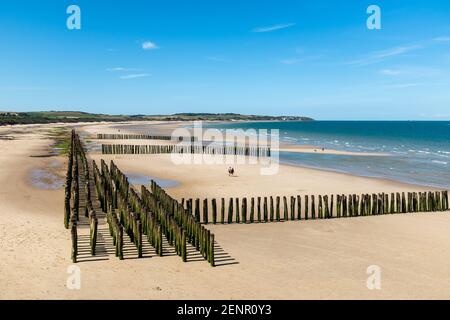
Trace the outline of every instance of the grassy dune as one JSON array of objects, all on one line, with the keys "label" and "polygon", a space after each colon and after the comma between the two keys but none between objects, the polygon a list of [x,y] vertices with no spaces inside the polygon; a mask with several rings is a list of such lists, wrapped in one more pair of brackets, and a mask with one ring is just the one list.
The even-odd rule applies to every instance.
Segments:
[{"label": "grassy dune", "polygon": [[67,111],[62,112],[58,111],[46,111],[44,112],[24,112],[20,113],[12,112],[0,112],[0,125],[27,124],[38,124],[62,122],[66,123],[87,122],[94,122],[105,121],[110,122],[133,121],[147,121],[151,120],[168,121],[188,121],[201,120],[210,121],[214,120],[218,121],[235,120],[312,120],[311,118],[300,116],[271,116],[245,115],[230,113],[220,113],[216,114],[210,113],[182,113],[170,115],[117,115],[95,114],[80,112]]}]

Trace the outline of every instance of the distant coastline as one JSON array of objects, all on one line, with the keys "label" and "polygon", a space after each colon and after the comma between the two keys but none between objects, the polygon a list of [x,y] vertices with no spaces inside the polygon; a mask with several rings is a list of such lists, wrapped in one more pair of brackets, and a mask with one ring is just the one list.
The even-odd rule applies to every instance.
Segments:
[{"label": "distant coastline", "polygon": [[31,124],[64,123],[93,122],[117,122],[140,121],[231,121],[313,121],[313,118],[302,116],[276,116],[254,115],[246,115],[231,113],[180,113],[169,115],[118,115],[96,114],[83,112],[69,111],[63,111],[19,112],[12,112],[0,111],[0,125]]}]

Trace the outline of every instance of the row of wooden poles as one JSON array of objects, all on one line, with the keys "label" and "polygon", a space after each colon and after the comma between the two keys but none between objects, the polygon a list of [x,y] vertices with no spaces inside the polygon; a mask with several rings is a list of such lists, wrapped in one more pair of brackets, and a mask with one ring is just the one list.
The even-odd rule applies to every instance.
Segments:
[{"label": "row of wooden poles", "polygon": [[156,253],[160,256],[164,256],[163,241],[164,237],[170,246],[174,247],[177,254],[186,262],[187,258],[187,243],[191,243],[213,267],[214,265],[214,236],[191,216],[176,200],[169,197],[156,183],[152,182],[152,188],[150,192],[145,186],[141,186],[140,196],[130,185],[127,178],[112,161],[109,167],[102,159],[100,170],[93,161],[94,182],[102,210],[107,213],[107,220],[110,232],[114,242],[116,255],[123,260],[123,251],[124,233],[127,234],[136,247],[138,253],[138,257],[142,257],[142,251],[143,235],[146,235],[150,245],[155,248]]},{"label": "row of wooden poles", "polygon": [[167,154],[171,153],[184,154],[199,154],[222,155],[237,155],[259,157],[270,157],[271,153],[270,148],[261,147],[239,146],[236,145],[232,146],[209,146],[192,144],[188,145],[134,145],[112,144],[102,144],[102,154]]},{"label": "row of wooden poles", "polygon": [[284,197],[271,197],[231,198],[227,199],[221,198],[220,203],[215,199],[202,199],[182,199],[181,203],[189,214],[194,217],[195,221],[203,224],[214,223],[228,224],[236,223],[273,222],[293,220],[325,219],[377,215],[418,212],[433,212],[449,210],[448,191],[431,191],[427,192],[413,192],[368,194],[330,195],[311,195]]},{"label": "row of wooden poles", "polygon": [[143,139],[148,140],[158,140],[181,141],[190,141],[192,142],[196,141],[196,137],[190,136],[192,137],[186,137],[180,136],[176,137],[164,135],[159,135],[137,134],[112,134],[98,133],[97,135],[97,139],[112,140],[132,140],[134,139],[139,140]]},{"label": "row of wooden poles", "polygon": [[66,229],[70,229],[71,233],[71,258],[74,263],[77,261],[78,247],[78,223],[80,219],[80,192],[85,195],[84,216],[89,219],[90,233],[90,250],[92,255],[95,255],[95,251],[97,240],[98,220],[95,212],[93,209],[90,188],[90,182],[89,167],[84,148],[78,135],[72,129],[70,141],[70,146],[68,152],[68,162],[65,189],[64,216],[64,225]]}]

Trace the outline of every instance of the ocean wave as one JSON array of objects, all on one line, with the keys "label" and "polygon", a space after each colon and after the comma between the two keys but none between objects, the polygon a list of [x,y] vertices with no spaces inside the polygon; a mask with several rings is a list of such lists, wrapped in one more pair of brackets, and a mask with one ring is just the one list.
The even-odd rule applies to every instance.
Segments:
[{"label": "ocean wave", "polygon": [[443,161],[434,160],[431,162],[438,164],[447,165],[448,163],[449,162]]}]

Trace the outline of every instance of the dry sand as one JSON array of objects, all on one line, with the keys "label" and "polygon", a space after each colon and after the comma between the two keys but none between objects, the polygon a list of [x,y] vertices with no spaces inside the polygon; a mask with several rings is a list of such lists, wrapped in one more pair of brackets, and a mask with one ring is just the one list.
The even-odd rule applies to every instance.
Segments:
[{"label": "dry sand", "polygon": [[[242,225],[209,226],[223,250],[216,255],[222,266],[212,268],[204,261],[182,262],[178,256],[158,257],[147,247],[144,259],[135,259],[135,252],[131,249],[127,251],[124,262],[114,256],[105,225],[101,224],[99,242],[105,252],[95,259],[89,258],[82,252],[89,247],[85,244],[81,245],[81,290],[66,289],[67,269],[71,264],[69,232],[63,228],[63,189],[40,189],[33,185],[29,174],[35,169],[49,170],[53,174],[63,176],[65,168],[65,159],[61,157],[38,158],[29,156],[45,154],[51,141],[43,133],[51,126],[0,127],[0,298],[5,299],[93,299],[97,298],[116,299],[385,299],[450,299],[450,213],[412,214],[311,221]],[[237,178],[226,177],[226,165],[201,166],[197,165],[173,166],[168,155],[103,157],[115,160],[121,170],[180,181],[181,185],[168,191],[177,197],[205,197],[267,195],[292,195],[304,193],[335,193],[337,188],[346,193],[423,189],[385,180],[364,178],[316,170],[281,165],[279,174],[272,176],[260,176],[258,167],[249,165],[237,166]],[[366,268],[371,265],[379,265],[382,271],[381,290],[368,290]],[[102,124],[98,131],[104,132],[112,125]],[[5,135],[16,138],[12,140],[1,139]],[[99,159],[100,155],[93,154],[92,158]],[[89,125],[90,130],[96,129],[95,125]]]}]

